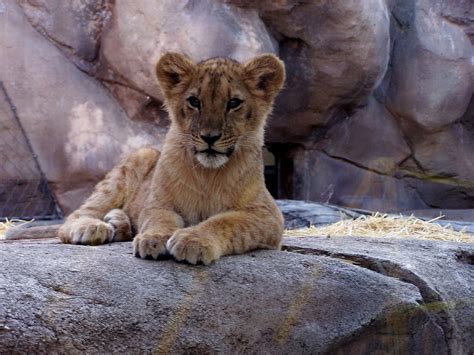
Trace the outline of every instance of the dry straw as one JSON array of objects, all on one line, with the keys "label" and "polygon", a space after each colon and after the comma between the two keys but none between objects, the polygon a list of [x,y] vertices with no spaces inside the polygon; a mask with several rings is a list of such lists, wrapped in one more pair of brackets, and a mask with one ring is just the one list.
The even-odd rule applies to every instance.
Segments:
[{"label": "dry straw", "polygon": [[9,229],[27,224],[32,222],[35,220],[24,221],[26,220],[16,219],[10,219],[6,218],[5,222],[0,222],[0,239],[4,239],[6,235],[6,233]]},{"label": "dry straw", "polygon": [[463,229],[460,231],[455,231],[451,225],[442,226],[435,222],[445,216],[440,216],[429,221],[425,221],[415,217],[413,215],[409,217],[384,214],[378,212],[369,216],[361,216],[355,219],[343,220],[336,223],[324,226],[318,227],[313,226],[306,228],[294,230],[286,230],[284,235],[294,237],[319,236],[331,237],[336,236],[352,236],[363,237],[386,238],[394,237],[397,238],[416,238],[459,242],[474,243],[474,235],[469,234]]}]

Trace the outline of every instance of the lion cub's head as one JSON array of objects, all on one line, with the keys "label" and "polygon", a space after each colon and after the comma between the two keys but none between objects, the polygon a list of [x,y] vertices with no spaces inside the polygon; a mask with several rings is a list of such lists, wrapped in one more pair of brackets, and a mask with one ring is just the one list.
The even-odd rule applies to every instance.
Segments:
[{"label": "lion cub's head", "polygon": [[195,64],[188,58],[178,53],[167,53],[161,57],[156,67],[157,77],[165,98],[165,103],[169,111],[174,128],[178,130],[178,136],[184,148],[189,150],[204,168],[220,168],[240,150],[262,144],[265,120],[271,109],[276,96],[283,86],[285,76],[284,63],[275,56],[270,54],[261,55],[244,64],[226,58],[214,58]]}]

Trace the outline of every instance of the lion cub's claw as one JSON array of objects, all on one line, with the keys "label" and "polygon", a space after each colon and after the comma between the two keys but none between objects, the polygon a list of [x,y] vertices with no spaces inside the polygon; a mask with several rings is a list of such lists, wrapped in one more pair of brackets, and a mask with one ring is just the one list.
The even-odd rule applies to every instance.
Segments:
[{"label": "lion cub's claw", "polygon": [[171,238],[167,241],[166,246],[169,253],[178,261],[185,261],[191,264],[198,264],[196,263],[201,262],[207,266],[220,257],[220,252],[214,241],[209,237],[202,235],[197,231],[190,228],[184,228],[176,231]]},{"label": "lion cub's claw", "polygon": [[153,259],[157,259],[161,255],[166,255],[168,254],[165,246],[167,238],[162,236],[157,236],[142,234],[138,234],[133,241],[133,255],[144,259],[148,257],[152,257]]}]

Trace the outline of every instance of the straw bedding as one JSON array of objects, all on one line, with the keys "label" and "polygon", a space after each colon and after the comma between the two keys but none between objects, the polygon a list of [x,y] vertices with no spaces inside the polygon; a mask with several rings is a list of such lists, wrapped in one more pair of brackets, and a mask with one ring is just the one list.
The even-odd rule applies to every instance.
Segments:
[{"label": "straw bedding", "polygon": [[413,216],[408,217],[391,215],[378,213],[368,216],[361,216],[352,220],[343,220],[336,223],[324,226],[318,227],[313,226],[306,228],[294,230],[286,230],[284,235],[294,237],[317,236],[333,237],[348,236],[383,238],[413,238],[474,243],[474,236],[464,231],[455,231],[450,225],[442,226],[435,222],[443,217],[443,215],[428,221],[422,220]]}]

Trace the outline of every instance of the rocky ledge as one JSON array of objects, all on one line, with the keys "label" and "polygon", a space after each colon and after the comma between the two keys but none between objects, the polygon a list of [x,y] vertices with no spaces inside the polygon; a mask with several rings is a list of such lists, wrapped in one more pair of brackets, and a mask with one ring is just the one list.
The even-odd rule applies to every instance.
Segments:
[{"label": "rocky ledge", "polygon": [[342,237],[324,238],[308,237],[304,238],[285,238],[284,251],[257,251],[246,255],[225,257],[210,266],[192,266],[170,260],[144,260],[133,257],[131,243],[119,243],[94,247],[63,245],[54,240],[4,241],[0,243],[0,353],[18,352],[115,353],[348,353],[373,353],[383,349],[384,353],[467,353],[474,348],[474,289],[474,245],[412,240],[382,240]]}]

